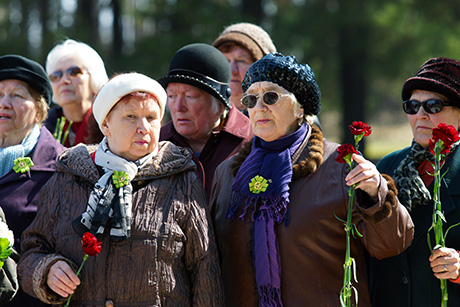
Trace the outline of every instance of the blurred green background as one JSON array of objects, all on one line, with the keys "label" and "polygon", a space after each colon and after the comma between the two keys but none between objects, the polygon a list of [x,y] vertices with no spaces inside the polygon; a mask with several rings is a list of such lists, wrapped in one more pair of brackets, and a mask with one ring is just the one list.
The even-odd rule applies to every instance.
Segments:
[{"label": "blurred green background", "polygon": [[460,59],[460,4],[458,0],[391,0],[194,0],[0,0],[0,54],[16,53],[35,59],[44,65],[47,53],[57,42],[69,38],[85,42],[97,50],[104,60],[109,74],[130,71],[137,71],[156,78],[166,74],[171,57],[181,46],[196,42],[211,43],[227,25],[244,21],[261,25],[269,33],[280,52],[295,55],[301,62],[309,64],[315,72],[322,94],[322,110],[319,116],[326,138],[338,142],[353,142],[347,126],[357,119],[373,126],[373,133],[361,147],[368,158],[375,160],[392,151],[410,144],[411,131],[401,107],[400,91],[405,80],[416,72],[423,62],[432,57],[442,56]]}]

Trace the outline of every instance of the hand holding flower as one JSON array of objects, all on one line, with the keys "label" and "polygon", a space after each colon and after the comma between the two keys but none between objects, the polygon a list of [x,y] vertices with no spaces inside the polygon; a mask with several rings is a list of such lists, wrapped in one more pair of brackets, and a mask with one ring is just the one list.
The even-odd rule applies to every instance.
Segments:
[{"label": "hand holding flower", "polygon": [[[448,231],[453,227],[458,226],[460,222],[451,226],[444,232],[444,223],[447,222],[442,209],[441,198],[441,185],[442,179],[447,172],[441,175],[441,170],[443,162],[446,158],[453,144],[459,140],[459,134],[456,128],[450,125],[441,123],[436,127],[432,129],[432,138],[429,142],[429,149],[434,156],[434,163],[432,163],[434,180],[433,195],[433,205],[432,224],[427,233],[428,244],[433,255],[443,257],[443,255],[435,252],[438,250],[445,247],[445,242]],[[439,273],[436,277],[440,279],[441,297],[441,307],[447,307],[448,295],[446,279],[440,278]],[[433,249],[429,232],[434,232],[436,245]],[[443,270],[447,272],[447,263],[443,264]],[[439,267],[439,260],[437,265],[434,267]],[[435,272],[441,273],[438,269]]]},{"label": "hand holding flower", "polygon": [[51,266],[48,276],[47,280],[47,284],[50,288],[52,290],[62,297],[67,297],[72,294],[80,283],[80,280],[77,276],[74,271],[69,264],[64,261],[59,261]]},{"label": "hand holding flower", "polygon": [[340,221],[344,222],[346,237],[346,246],[344,268],[344,273],[343,286],[340,292],[340,301],[342,307],[351,307],[351,299],[353,292],[356,300],[356,306],[358,303],[358,294],[357,290],[352,283],[353,278],[357,283],[356,272],[356,266],[354,258],[351,257],[350,243],[351,235],[355,236],[355,234],[362,237],[352,222],[353,201],[356,187],[366,192],[373,198],[377,197],[378,191],[378,187],[380,183],[380,176],[374,165],[362,157],[357,151],[360,142],[364,136],[369,136],[372,130],[370,126],[360,121],[354,122],[349,127],[351,132],[354,136],[356,149],[352,144],[344,144],[338,147],[336,161],[340,163],[344,163],[348,164],[350,171],[345,179],[347,185],[351,187],[348,192],[349,198],[347,217],[346,222],[336,216]]},{"label": "hand holding flower", "polygon": [[[81,241],[82,247],[84,253],[84,257],[82,262],[79,268],[75,273],[75,277],[78,277],[87,259],[91,256],[97,256],[101,252],[102,248],[102,242],[98,241],[96,237],[89,232],[84,233]],[[68,278],[69,276],[67,272],[62,272],[66,274],[64,276],[61,272],[60,276],[62,277],[61,281],[63,280],[69,282]],[[72,295],[75,288],[71,289],[72,293],[66,292],[70,294],[67,301],[65,306],[69,306]],[[75,279],[71,274],[72,279],[71,281],[75,283]],[[78,280],[77,287],[80,281]],[[67,282],[66,286],[69,284]]]},{"label": "hand holding flower", "polygon": [[435,277],[439,279],[457,279],[460,274],[460,255],[456,250],[451,248],[441,247],[441,248],[434,250],[429,259],[431,267]]},{"label": "hand holding flower", "polygon": [[357,163],[355,167],[354,167],[345,178],[347,186],[351,186],[356,184],[355,189],[361,189],[372,197],[376,199],[378,193],[378,189],[380,184],[380,174],[377,169],[375,165],[371,162],[367,160],[362,156],[358,154],[353,154],[351,159]]}]

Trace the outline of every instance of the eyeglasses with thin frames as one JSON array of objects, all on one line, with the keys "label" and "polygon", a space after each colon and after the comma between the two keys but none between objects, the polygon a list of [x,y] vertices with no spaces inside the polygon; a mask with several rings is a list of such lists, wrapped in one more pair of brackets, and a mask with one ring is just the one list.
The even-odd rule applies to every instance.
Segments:
[{"label": "eyeglasses with thin frames", "polygon": [[[281,94],[275,91],[268,91],[262,94],[262,96],[263,102],[268,105],[272,105],[278,102],[281,96],[286,96],[290,94]],[[255,107],[260,96],[261,95],[248,94],[250,95],[246,95],[241,98],[241,103],[247,108],[251,108]]]},{"label": "eyeglasses with thin frames", "polygon": [[58,82],[64,75],[65,74],[70,77],[73,78],[77,77],[85,73],[87,71],[83,68],[75,66],[68,68],[64,71],[60,70],[56,71],[49,75],[49,78],[51,82]]}]

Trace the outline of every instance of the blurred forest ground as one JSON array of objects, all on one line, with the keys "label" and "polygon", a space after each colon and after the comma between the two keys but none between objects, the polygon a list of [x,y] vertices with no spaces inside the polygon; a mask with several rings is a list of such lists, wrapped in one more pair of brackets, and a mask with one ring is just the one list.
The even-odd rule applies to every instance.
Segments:
[{"label": "blurred forest ground", "polygon": [[421,64],[432,57],[442,56],[460,59],[460,4],[458,0],[433,1],[429,0],[63,0],[0,0],[0,54],[16,53],[26,56],[44,64],[49,50],[58,42],[68,38],[85,42],[97,50],[104,60],[109,74],[127,71],[138,71],[156,79],[167,73],[170,58],[178,49],[187,44],[197,42],[211,43],[228,24],[245,21],[260,25],[269,33],[280,52],[296,56],[300,62],[309,64],[313,69],[322,92],[322,110],[319,116],[326,138],[341,143],[354,142],[348,128],[352,121],[361,120],[371,125],[374,133],[359,146],[366,156],[375,161],[391,151],[410,145],[411,131],[401,107],[400,91],[405,80],[416,73]]},{"label": "blurred forest ground", "polygon": [[[405,114],[396,114],[390,111],[382,111],[371,116],[367,122],[372,128],[372,134],[366,138],[367,144],[365,151],[365,157],[376,163],[384,156],[396,150],[401,149],[410,145],[412,140],[412,134],[411,129]],[[325,138],[330,141],[341,142],[340,136],[342,135],[338,124],[341,114],[336,111],[322,111],[319,116]]]}]

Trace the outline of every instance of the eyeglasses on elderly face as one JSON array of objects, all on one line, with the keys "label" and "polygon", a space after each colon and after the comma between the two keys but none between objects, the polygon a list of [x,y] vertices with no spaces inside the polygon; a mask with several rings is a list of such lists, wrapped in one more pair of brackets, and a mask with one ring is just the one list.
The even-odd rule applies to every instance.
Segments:
[{"label": "eyeglasses on elderly face", "polygon": [[61,70],[56,71],[49,75],[49,80],[50,78],[51,82],[58,82],[64,75],[65,74],[70,77],[73,78],[77,77],[81,75],[86,72],[86,70],[80,67],[74,66],[63,71]]},{"label": "eyeglasses on elderly face", "polygon": [[[279,94],[278,92],[274,91],[268,91],[264,93],[263,92],[262,99],[263,97],[263,102],[268,105],[272,105],[279,101],[280,96],[285,96],[289,94]],[[256,105],[260,95],[256,95],[251,94],[247,95],[246,95],[241,98],[241,103],[247,108],[252,108]]]},{"label": "eyeglasses on elderly face", "polygon": [[446,106],[451,106],[450,102],[441,100],[442,99],[430,99],[422,102],[415,100],[407,100],[403,102],[403,108],[405,112],[406,113],[412,115],[417,114],[421,106],[423,106],[423,108],[427,113],[431,114],[435,114],[441,112],[445,105]]}]

